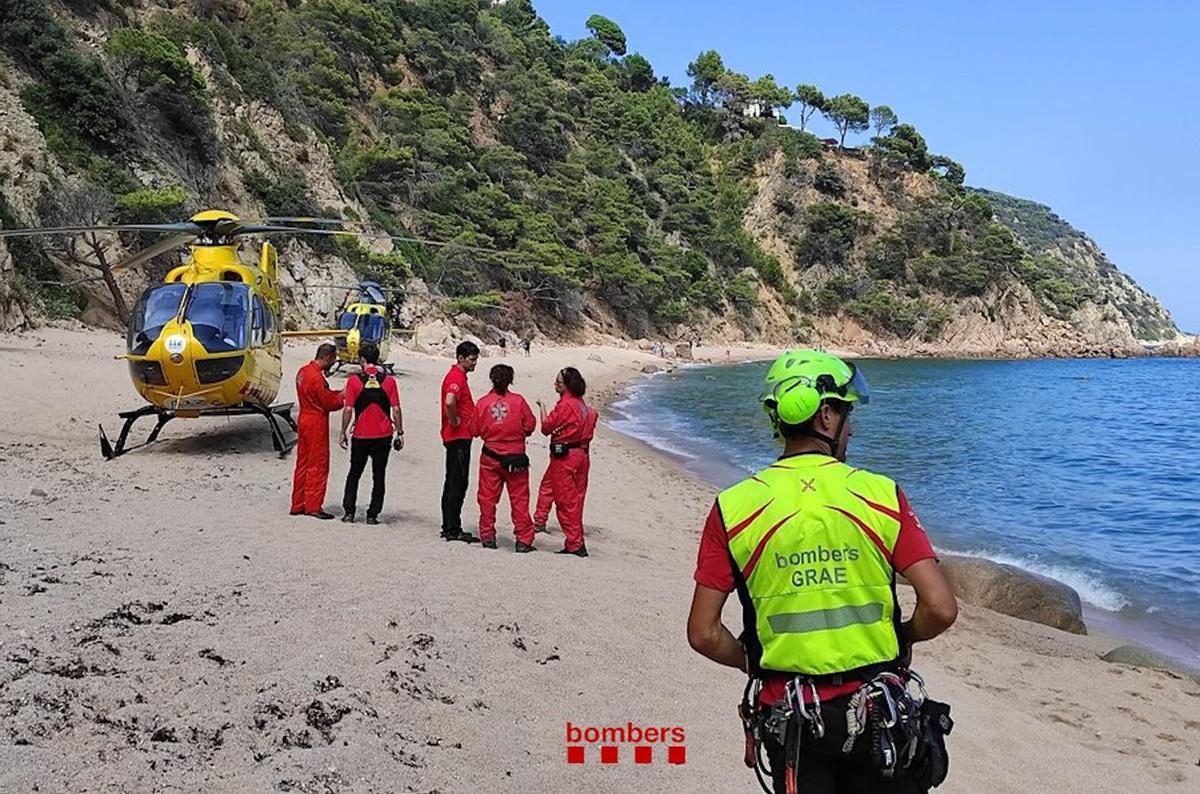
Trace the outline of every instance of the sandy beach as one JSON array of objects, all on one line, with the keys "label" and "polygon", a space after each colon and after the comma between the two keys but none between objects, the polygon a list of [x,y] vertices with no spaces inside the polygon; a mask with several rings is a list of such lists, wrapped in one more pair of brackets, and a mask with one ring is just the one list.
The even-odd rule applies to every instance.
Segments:
[{"label": "sandy beach", "polygon": [[[409,445],[392,459],[382,526],[349,525],[287,515],[293,460],[273,454],[264,422],[256,417],[172,421],[159,444],[108,463],[99,456],[95,426],[119,430],[115,412],[139,405],[118,354],[124,340],[106,331],[44,330],[0,338],[0,399],[7,429],[0,450],[0,791],[603,792],[753,792],[758,786],[742,762],[742,732],[735,711],[744,680],[691,652],[684,633],[696,543],[714,491],[673,462],[602,424],[595,444],[586,519],[589,559],[555,556],[562,534],[538,535],[536,555],[515,555],[505,501],[500,510],[498,551],[438,539],[443,454],[437,430],[437,388],[451,359],[395,351]],[[1200,683],[1168,672],[1108,664],[1096,656],[1115,640],[1070,635],[964,604],[958,623],[941,639],[917,647],[914,661],[935,697],[953,704],[949,792],[1128,792],[1200,790]],[[551,403],[555,369],[573,363],[588,377],[592,400],[609,398],[657,358],[632,349],[535,348],[531,358],[510,352],[519,393]],[[567,722],[577,726],[676,726],[686,732],[686,764],[670,765],[660,744],[651,764],[635,764],[628,746],[614,765],[602,765],[593,746],[582,766],[566,763]],[[335,510],[348,460],[334,444],[327,508]],[[312,350],[308,344],[287,350],[282,400],[292,399],[291,376]],[[545,469],[546,445],[539,434],[531,444],[535,478]],[[494,352],[471,378],[476,397],[483,393]],[[478,519],[472,486],[463,516],[466,527]],[[741,624],[732,599],[726,623]]]}]

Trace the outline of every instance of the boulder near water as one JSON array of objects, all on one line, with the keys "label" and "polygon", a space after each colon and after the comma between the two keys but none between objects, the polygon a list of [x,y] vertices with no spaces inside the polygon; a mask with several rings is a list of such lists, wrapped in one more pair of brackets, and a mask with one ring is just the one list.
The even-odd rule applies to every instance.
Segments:
[{"label": "boulder near water", "polygon": [[1004,614],[1078,634],[1087,634],[1079,595],[1073,588],[1056,580],[1025,571],[1017,567],[978,558],[949,555],[943,555],[940,560],[942,568],[960,600]]}]

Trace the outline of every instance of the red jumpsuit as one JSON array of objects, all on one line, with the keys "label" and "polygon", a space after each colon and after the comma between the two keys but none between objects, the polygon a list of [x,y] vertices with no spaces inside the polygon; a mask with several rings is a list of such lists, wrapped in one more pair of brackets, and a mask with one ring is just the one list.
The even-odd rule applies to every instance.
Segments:
[{"label": "red jumpsuit", "polygon": [[581,399],[564,391],[556,405],[542,423],[542,433],[549,436],[552,444],[561,443],[574,445],[563,458],[552,457],[541,483],[534,521],[540,525],[547,521],[552,501],[556,505],[559,522],[565,537],[564,548],[569,552],[574,552],[584,545],[583,528],[583,510],[590,468],[589,449],[599,415]]},{"label": "red jumpsuit", "polygon": [[[502,490],[507,484],[515,537],[518,542],[532,545],[534,541],[534,530],[529,511],[529,471],[511,472],[503,470],[500,461],[481,451],[479,473],[478,502],[480,514],[479,537],[481,542],[493,541],[496,535],[495,526],[497,508]],[[511,391],[501,395],[492,390],[476,404],[471,425],[472,435],[482,438],[484,450],[490,450],[498,455],[521,454],[526,452],[525,439],[536,429],[536,420],[526,400],[520,395]]]},{"label": "red jumpsuit", "polygon": [[343,392],[329,389],[324,374],[316,361],[311,361],[299,370],[296,377],[296,391],[299,408],[296,462],[291,503],[291,513],[317,513],[323,510],[329,467],[329,414],[343,407]]}]

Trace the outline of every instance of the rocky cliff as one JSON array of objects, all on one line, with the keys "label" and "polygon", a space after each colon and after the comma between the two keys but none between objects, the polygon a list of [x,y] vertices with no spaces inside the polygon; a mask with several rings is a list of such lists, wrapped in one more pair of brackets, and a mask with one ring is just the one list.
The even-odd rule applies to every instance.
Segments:
[{"label": "rocky cliff", "polygon": [[[280,240],[289,327],[323,323],[342,294],[326,287],[369,275],[406,290],[405,322],[562,338],[604,336],[826,344],[884,354],[1041,355],[1138,353],[1143,340],[1174,338],[1176,329],[1158,302],[1116,269],[1090,241],[1037,204],[962,187],[962,167],[928,154],[918,132],[903,123],[858,149],[842,150],[780,123],[778,116],[744,113],[748,100],[779,93],[772,78],[752,82],[726,68],[686,89],[673,89],[611,32],[576,42],[557,41],[526,0],[502,3],[315,0],[299,3],[228,0],[142,2],[0,0],[0,223],[6,226],[86,221],[69,213],[83,205],[97,221],[162,221],[215,205],[248,217],[276,214],[323,214],[363,221],[368,232],[433,239],[442,246],[374,239],[332,246]],[[7,331],[54,315],[119,326],[114,298],[98,281],[67,287],[57,283],[94,274],[93,263],[72,260],[50,243],[11,240],[0,251],[0,322]],[[118,278],[130,298],[179,258],[176,254]],[[114,261],[147,241],[125,235],[105,240]]]}]

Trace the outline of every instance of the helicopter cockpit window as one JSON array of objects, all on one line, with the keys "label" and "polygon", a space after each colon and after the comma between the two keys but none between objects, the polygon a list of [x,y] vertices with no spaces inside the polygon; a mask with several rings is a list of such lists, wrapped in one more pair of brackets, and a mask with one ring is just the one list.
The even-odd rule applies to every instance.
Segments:
[{"label": "helicopter cockpit window", "polygon": [[338,318],[338,326],[340,330],[349,330],[354,327],[357,315],[351,312],[342,312]]},{"label": "helicopter cockpit window", "polygon": [[259,347],[265,344],[267,336],[266,325],[267,321],[265,308],[259,296],[255,294],[252,299],[253,310],[251,330],[252,336],[252,346]]},{"label": "helicopter cockpit window", "polygon": [[363,315],[361,326],[362,339],[376,343],[382,340],[384,333],[384,319],[381,315],[375,314]]},{"label": "helicopter cockpit window", "polygon": [[207,282],[193,286],[185,316],[191,323],[194,336],[209,353],[227,352],[246,348],[249,316],[249,289],[243,284]]},{"label": "helicopter cockpit window", "polygon": [[145,355],[153,343],[161,334],[163,327],[175,317],[187,288],[185,284],[173,283],[153,287],[145,291],[139,299],[131,317],[127,336],[128,352],[134,355]]}]

